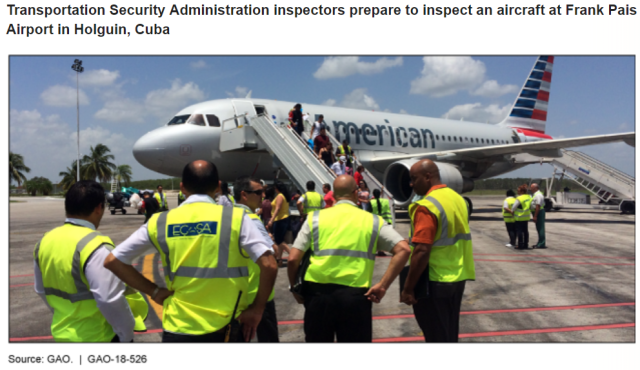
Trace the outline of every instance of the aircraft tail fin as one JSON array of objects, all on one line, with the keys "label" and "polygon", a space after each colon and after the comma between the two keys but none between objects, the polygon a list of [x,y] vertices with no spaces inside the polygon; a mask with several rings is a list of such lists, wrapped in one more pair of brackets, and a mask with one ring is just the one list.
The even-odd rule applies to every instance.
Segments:
[{"label": "aircraft tail fin", "polygon": [[554,57],[552,56],[540,56],[536,62],[513,106],[510,113],[499,125],[509,127],[530,129],[544,133],[545,131],[549,97]]}]

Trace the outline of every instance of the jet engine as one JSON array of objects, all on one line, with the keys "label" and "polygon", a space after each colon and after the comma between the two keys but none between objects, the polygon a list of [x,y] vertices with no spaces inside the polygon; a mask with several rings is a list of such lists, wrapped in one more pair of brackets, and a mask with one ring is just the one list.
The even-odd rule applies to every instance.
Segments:
[{"label": "jet engine", "polygon": [[[410,178],[409,174],[411,166],[419,161],[414,159],[408,159],[395,162],[388,166],[384,175],[384,187],[392,194],[396,206],[403,207],[407,207],[412,201],[415,194],[410,185]],[[473,180],[463,177],[461,173],[456,166],[449,164],[439,162],[435,162],[439,170],[441,182],[460,194],[474,190],[474,184]]]}]

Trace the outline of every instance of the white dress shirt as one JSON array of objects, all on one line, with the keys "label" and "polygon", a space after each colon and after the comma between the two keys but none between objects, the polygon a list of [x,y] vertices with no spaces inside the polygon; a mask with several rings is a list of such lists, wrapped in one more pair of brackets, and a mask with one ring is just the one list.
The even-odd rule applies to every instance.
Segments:
[{"label": "white dress shirt", "polygon": [[[118,245],[112,253],[117,259],[126,264],[131,265],[135,259],[143,255],[152,254],[158,251],[149,239],[147,225],[149,224],[144,224],[122,243]],[[255,262],[264,254],[272,251],[271,244],[266,241],[262,233],[245,213],[239,237],[240,246],[246,251],[251,259]],[[201,202],[216,204],[214,200],[207,195],[193,194],[186,199],[179,207],[183,207],[187,204]]]},{"label": "white dress shirt", "polygon": [[[111,251],[104,244],[95,250],[89,257],[85,263],[84,272],[97,306],[102,314],[118,336],[121,342],[128,342],[132,341],[134,331],[135,321],[128,303],[124,295],[125,287],[123,283],[109,270],[103,267],[105,259]],[[41,271],[34,259],[35,290],[44,301],[52,312],[54,311],[49,305],[45,294]],[[95,226],[91,223],[85,220],[71,218],[67,218],[65,222],[95,230]]]},{"label": "white dress shirt", "polygon": [[342,175],[346,173],[346,164],[341,162],[342,161],[338,161],[331,165],[331,170],[333,170],[336,174],[338,176]]},{"label": "white dress shirt", "polygon": [[219,195],[217,204],[223,206],[227,206],[232,207],[235,205],[231,201],[229,197],[224,195]]},{"label": "white dress shirt", "polygon": [[533,198],[531,204],[531,211],[535,211],[537,205],[539,205],[541,209],[544,209],[545,202],[544,200],[544,196],[540,190],[537,191],[537,192],[533,194]]}]

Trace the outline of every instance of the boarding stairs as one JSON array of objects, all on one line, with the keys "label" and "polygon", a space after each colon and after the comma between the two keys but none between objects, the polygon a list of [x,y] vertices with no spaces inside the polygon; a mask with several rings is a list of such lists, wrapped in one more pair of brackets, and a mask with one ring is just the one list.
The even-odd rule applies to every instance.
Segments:
[{"label": "boarding stairs", "polygon": [[592,157],[580,152],[562,149],[563,156],[559,158],[553,158],[548,162],[555,167],[554,177],[559,173],[561,178],[567,178],[594,194],[604,203],[613,202],[619,202],[625,200],[635,200],[635,178],[608,165]]},{"label": "boarding stairs", "polygon": [[[370,190],[371,199],[373,196],[373,192],[376,188],[381,191],[381,197],[388,200],[392,215],[392,219],[395,225],[395,209],[393,197],[390,192],[385,189],[382,183],[375,178],[366,168],[362,174],[365,182]],[[328,126],[326,132],[335,150],[342,145],[330,131]],[[305,121],[305,131],[304,135],[307,140],[310,138],[310,134],[312,123]],[[354,172],[358,166],[362,164],[358,159],[358,153],[354,150],[355,157],[355,162],[353,165]]]},{"label": "boarding stairs", "polygon": [[313,180],[318,187],[325,183],[333,184],[335,174],[322,161],[318,160],[316,155],[288,124],[276,124],[265,114],[258,114],[250,101],[238,101],[234,100],[235,116],[222,122],[222,133],[220,141],[220,150],[224,152],[236,150],[258,150],[265,149],[270,153],[279,169],[283,170],[298,189],[304,190],[308,181]]},{"label": "boarding stairs", "polygon": [[111,182],[111,193],[115,193],[115,192],[119,191],[118,184],[118,182],[116,178],[114,177]]}]

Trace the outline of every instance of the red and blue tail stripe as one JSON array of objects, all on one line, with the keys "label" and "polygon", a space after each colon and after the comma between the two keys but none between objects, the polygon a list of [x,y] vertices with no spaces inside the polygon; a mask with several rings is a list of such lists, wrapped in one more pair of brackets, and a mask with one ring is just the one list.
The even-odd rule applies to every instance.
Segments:
[{"label": "red and blue tail stripe", "polygon": [[554,56],[540,56],[536,62],[518,97],[509,115],[501,124],[511,127],[528,129],[544,133],[548,108],[549,94],[552,75]]}]

